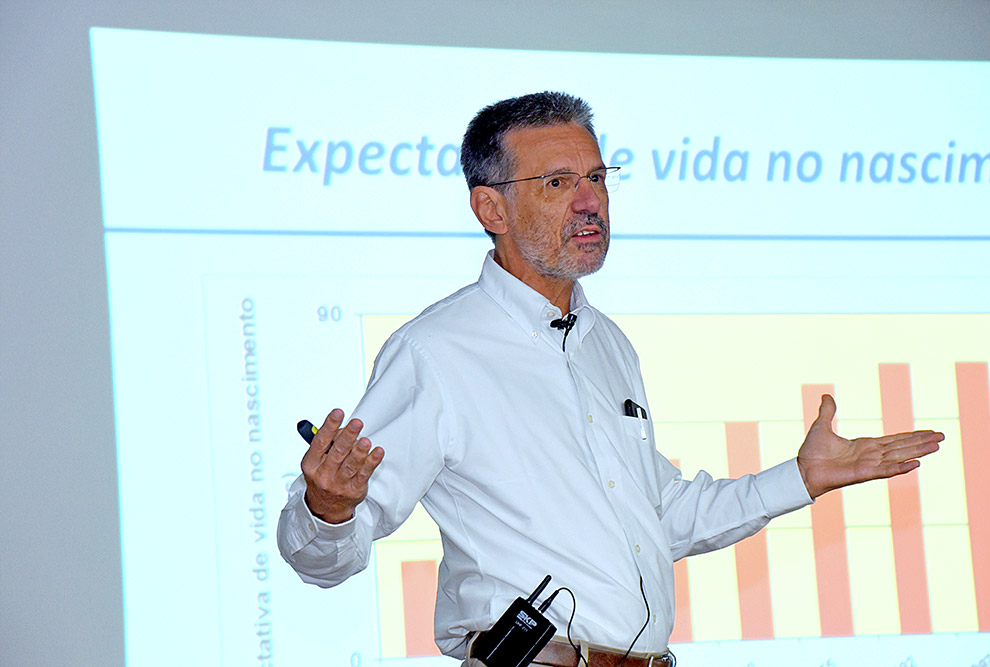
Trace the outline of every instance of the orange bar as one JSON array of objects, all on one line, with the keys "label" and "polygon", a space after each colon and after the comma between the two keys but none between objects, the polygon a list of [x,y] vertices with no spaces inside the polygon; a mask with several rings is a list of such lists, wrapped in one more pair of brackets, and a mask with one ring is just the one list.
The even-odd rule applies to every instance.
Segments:
[{"label": "orange bar", "polygon": [[[773,639],[774,633],[771,599],[767,537],[764,530],[734,545],[738,586],[742,639]],[[731,422],[725,424],[729,473],[730,477],[738,477],[760,471],[759,431],[757,422]]]},{"label": "orange bar", "polygon": [[[888,479],[888,488],[901,632],[907,634],[931,634],[932,627],[921,514],[921,504],[918,477],[915,472]],[[909,365],[905,363],[879,364],[879,375],[883,429],[888,434],[913,431],[915,427],[910,372]]]},{"label": "orange bar", "polygon": [[[833,491],[816,499],[811,508],[811,512],[821,632],[822,637],[850,636],[854,635],[851,598],[851,590],[845,530],[843,497],[841,491]],[[802,399],[804,420],[806,431],[817,417],[822,394],[835,394],[834,385],[802,385]]]},{"label": "orange bar", "polygon": [[437,562],[432,560],[406,561],[401,563],[401,573],[406,651],[406,657],[418,657],[440,655],[434,639],[434,615],[437,587]]},{"label": "orange bar", "polygon": [[687,643],[693,641],[693,632],[691,616],[689,593],[689,586],[688,563],[687,559],[682,559],[674,563],[675,605],[675,618],[670,643]]},{"label": "orange bar", "polygon": [[[673,564],[675,592],[675,617],[670,643],[687,643],[693,641],[693,631],[690,606],[688,565],[687,559],[681,559]],[[669,460],[675,467],[680,468],[680,460],[673,458]]]},{"label": "orange bar", "polygon": [[990,509],[990,485],[987,480],[987,472],[990,468],[990,381],[988,377],[988,364],[984,362],[956,363],[956,371],[964,474],[977,610],[978,628],[980,632],[990,632],[990,523],[986,520]]}]

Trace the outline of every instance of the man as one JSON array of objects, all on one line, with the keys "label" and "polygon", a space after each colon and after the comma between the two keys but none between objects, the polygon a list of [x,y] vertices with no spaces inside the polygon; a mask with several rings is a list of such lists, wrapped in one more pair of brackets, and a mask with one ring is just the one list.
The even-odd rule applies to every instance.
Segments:
[{"label": "man", "polygon": [[[279,522],[279,550],[305,581],[331,587],[367,566],[371,541],[395,530],[420,501],[438,524],[443,543],[436,614],[436,641],[444,654],[465,658],[470,638],[490,628],[515,597],[527,595],[546,574],[574,593],[572,637],[605,648],[591,652],[591,666],[616,663],[610,657],[663,655],[673,624],[673,562],[682,557],[726,546],[759,530],[769,519],[805,505],[824,492],[857,482],[909,472],[920,464],[916,459],[937,450],[942,434],[923,432],[848,441],[830,431],[835,405],[827,395],[797,458],[751,477],[714,481],[705,472],[689,482],[657,451],[636,353],[616,325],[589,305],[577,280],[601,268],[609,243],[608,190],[610,171],[602,161],[587,104],[566,94],[542,93],[498,102],[480,111],[466,131],[461,156],[473,211],[494,242],[478,281],[439,302],[393,334],[380,353],[366,393],[346,427],[342,410],[332,410],[310,446]],[[559,600],[547,613],[562,635],[573,608]],[[576,666],[577,654],[563,643],[543,663]]]}]

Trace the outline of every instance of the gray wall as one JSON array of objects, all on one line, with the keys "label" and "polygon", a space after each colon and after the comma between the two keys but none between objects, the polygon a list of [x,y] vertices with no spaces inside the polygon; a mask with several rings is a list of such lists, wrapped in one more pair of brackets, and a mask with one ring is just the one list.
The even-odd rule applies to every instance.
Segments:
[{"label": "gray wall", "polygon": [[[446,0],[423,3],[377,0],[211,2],[187,6],[151,1],[70,3],[47,0],[12,2],[0,2],[0,180],[0,375],[2,407],[0,426],[0,665],[118,665],[124,663],[117,494],[107,305],[88,27],[93,26],[332,40],[592,51],[844,58],[990,60],[990,2],[986,1],[809,0],[802,2],[720,0],[615,2],[572,0],[566,2]],[[182,618],[163,630],[163,650],[174,649],[176,662],[196,662],[182,654]]]}]

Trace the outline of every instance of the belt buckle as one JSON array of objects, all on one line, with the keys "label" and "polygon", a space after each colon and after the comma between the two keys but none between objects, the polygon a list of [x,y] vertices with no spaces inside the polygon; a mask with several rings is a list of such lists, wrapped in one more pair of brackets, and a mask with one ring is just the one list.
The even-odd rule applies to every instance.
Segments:
[{"label": "belt buckle", "polygon": [[673,653],[668,650],[663,653],[658,655],[656,654],[651,654],[648,663],[647,667],[654,667],[654,662],[657,662],[658,667],[676,667],[676,659]]}]

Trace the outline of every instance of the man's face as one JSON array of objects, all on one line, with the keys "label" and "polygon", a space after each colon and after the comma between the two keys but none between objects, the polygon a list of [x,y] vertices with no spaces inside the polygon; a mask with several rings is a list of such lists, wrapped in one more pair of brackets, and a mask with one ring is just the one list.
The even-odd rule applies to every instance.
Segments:
[{"label": "man's face", "polygon": [[[536,273],[544,278],[572,281],[596,271],[602,266],[609,245],[608,196],[603,184],[595,186],[586,178],[580,178],[576,187],[558,187],[559,181],[531,180],[512,184],[506,196],[509,216],[509,228],[502,241],[502,252],[518,256]],[[517,179],[571,171],[583,177],[604,166],[598,146],[590,134],[576,123],[550,126],[522,128],[508,132],[504,138],[505,146],[512,154],[516,168],[512,178]]]}]

